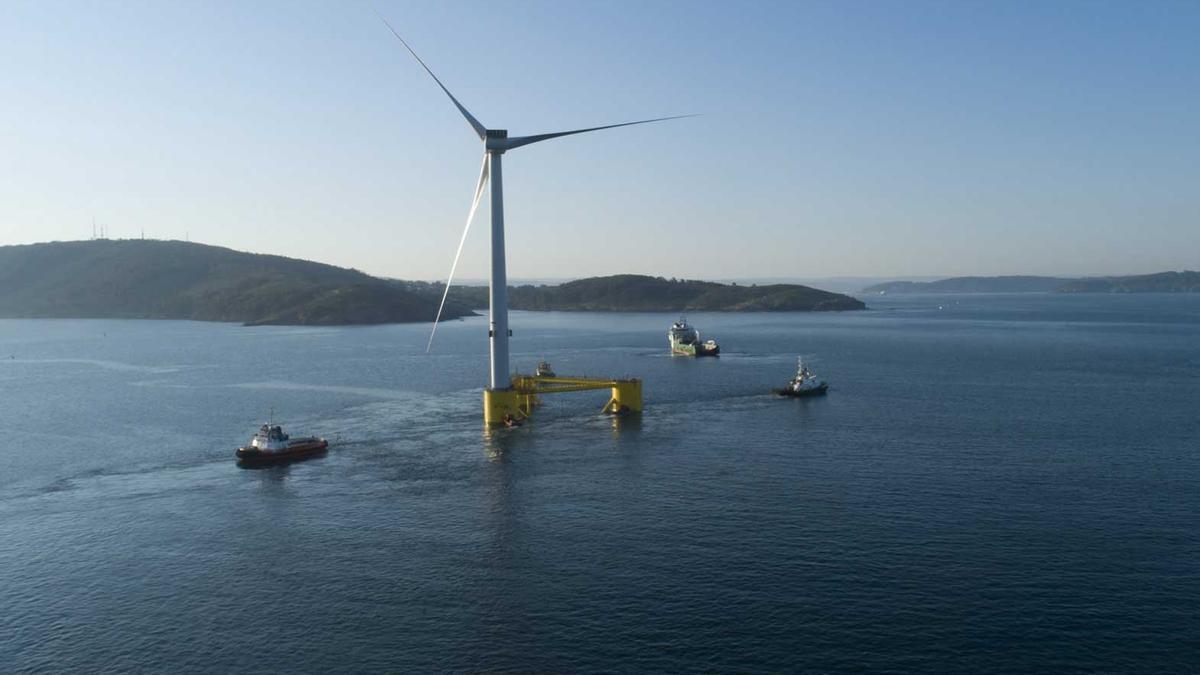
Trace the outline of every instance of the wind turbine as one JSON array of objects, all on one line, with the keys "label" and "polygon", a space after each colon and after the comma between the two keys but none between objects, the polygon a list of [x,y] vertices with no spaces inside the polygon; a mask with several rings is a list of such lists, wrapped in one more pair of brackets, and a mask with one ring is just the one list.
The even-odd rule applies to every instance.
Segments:
[{"label": "wind turbine", "polygon": [[503,203],[502,156],[506,151],[542,141],[583,133],[633,125],[684,118],[693,115],[678,115],[565,131],[508,138],[508,130],[487,128],[466,109],[384,17],[379,15],[380,19],[438,85],[466,120],[484,145],[484,158],[473,200],[438,310],[427,348],[431,346],[472,221],[490,177],[491,183],[491,264],[489,298],[490,330],[490,365],[489,392],[485,392],[485,418],[489,417],[489,411],[492,404],[487,401],[489,393],[500,392],[510,388],[508,315]]}]

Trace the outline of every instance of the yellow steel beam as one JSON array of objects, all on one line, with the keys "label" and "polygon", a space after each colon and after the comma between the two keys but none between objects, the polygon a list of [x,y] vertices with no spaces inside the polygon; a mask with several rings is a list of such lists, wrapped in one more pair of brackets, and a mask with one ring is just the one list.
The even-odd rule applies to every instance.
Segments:
[{"label": "yellow steel beam", "polygon": [[640,379],[616,379],[527,375],[518,374],[511,377],[511,388],[504,390],[484,389],[485,422],[490,425],[504,424],[512,420],[519,421],[530,416],[535,406],[539,404],[538,395],[604,389],[611,389],[612,395],[602,410],[611,414],[638,413],[642,411],[642,388]]},{"label": "yellow steel beam", "polygon": [[558,393],[612,388],[623,382],[629,382],[633,380],[623,380],[596,378],[545,376],[515,375],[511,378],[512,387],[519,391],[527,393]]}]

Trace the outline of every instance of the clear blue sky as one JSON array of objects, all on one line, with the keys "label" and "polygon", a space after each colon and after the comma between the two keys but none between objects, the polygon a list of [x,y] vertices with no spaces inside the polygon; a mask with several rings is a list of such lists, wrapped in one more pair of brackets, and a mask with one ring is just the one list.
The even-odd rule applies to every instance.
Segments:
[{"label": "clear blue sky", "polygon": [[[510,276],[568,277],[633,271],[693,278],[935,275],[1013,273],[1101,274],[1200,267],[1200,2],[781,2],[379,2],[375,6],[401,31],[453,92],[486,124],[519,133],[547,132],[670,114],[701,113],[701,117],[548,141],[506,155],[505,174]],[[453,107],[363,2],[10,2],[0,17],[0,244],[87,238],[94,217],[115,237],[176,238],[308,258],[404,278],[444,278],[459,236],[480,162],[480,145]],[[487,277],[487,210],[481,210],[459,276]]]}]

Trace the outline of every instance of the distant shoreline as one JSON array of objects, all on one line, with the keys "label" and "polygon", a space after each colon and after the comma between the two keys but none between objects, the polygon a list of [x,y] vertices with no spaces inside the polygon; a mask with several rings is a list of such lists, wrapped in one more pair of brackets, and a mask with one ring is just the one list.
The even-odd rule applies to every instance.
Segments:
[{"label": "distant shoreline", "polygon": [[927,282],[899,281],[877,284],[864,288],[861,292],[868,295],[889,294],[962,294],[999,293],[1200,293],[1200,272],[1190,271],[1171,271],[1142,275],[1076,278],[1029,276],[956,277]]}]

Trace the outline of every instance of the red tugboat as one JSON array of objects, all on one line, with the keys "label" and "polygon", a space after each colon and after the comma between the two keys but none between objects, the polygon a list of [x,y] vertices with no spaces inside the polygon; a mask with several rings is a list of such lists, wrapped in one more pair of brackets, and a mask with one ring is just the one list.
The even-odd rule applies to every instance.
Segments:
[{"label": "red tugboat", "polygon": [[268,423],[263,425],[253,438],[248,446],[241,447],[236,450],[237,462],[239,466],[259,466],[308,458],[325,453],[328,446],[326,439],[317,437],[291,438],[283,432],[281,426]]}]

